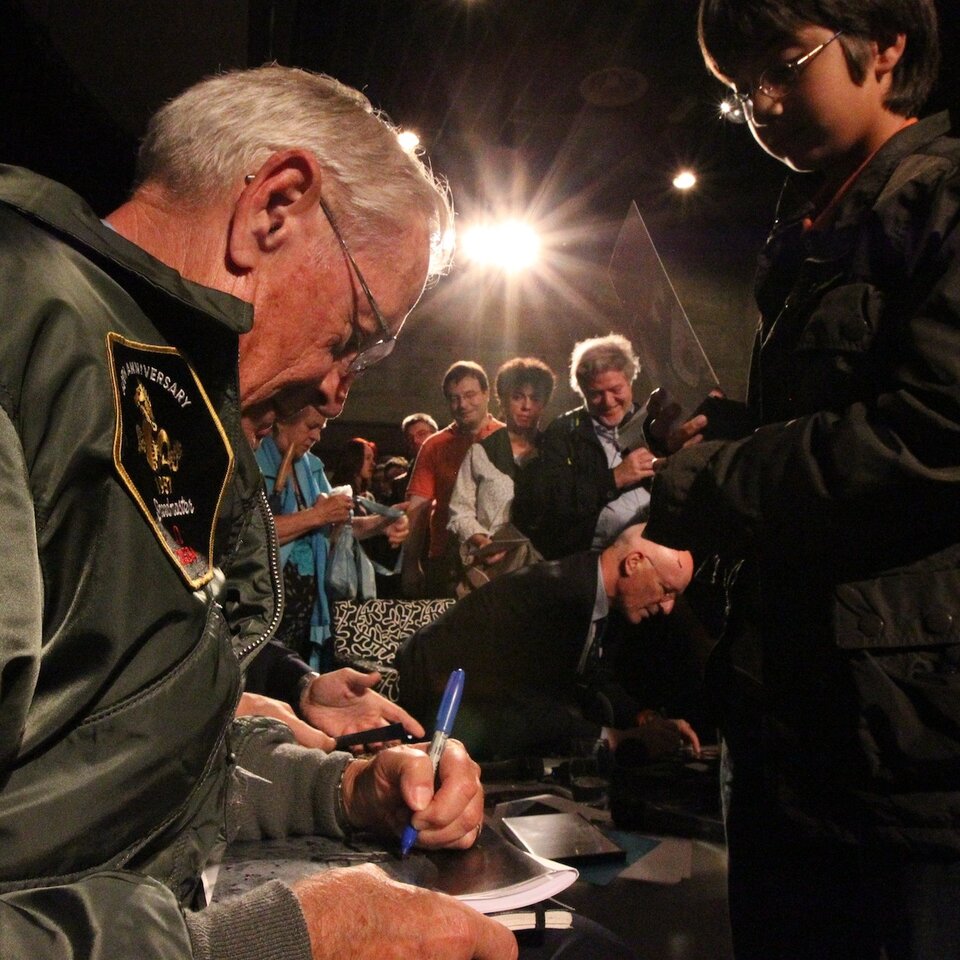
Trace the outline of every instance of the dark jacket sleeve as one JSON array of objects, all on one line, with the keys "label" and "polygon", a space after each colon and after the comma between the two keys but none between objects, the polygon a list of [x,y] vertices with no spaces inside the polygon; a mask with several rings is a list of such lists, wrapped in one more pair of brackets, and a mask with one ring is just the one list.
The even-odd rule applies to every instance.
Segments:
[{"label": "dark jacket sleeve", "polygon": [[590,548],[598,516],[604,506],[620,494],[599,444],[593,445],[583,431],[580,410],[559,416],[546,430],[538,458],[518,473],[512,517],[514,524],[530,537],[536,547],[549,560]]},{"label": "dark jacket sleeve", "polygon": [[[178,903],[171,891],[155,881],[133,873],[106,871],[72,883],[0,894],[0,951],[4,958],[37,958],[41,960],[67,960],[79,956],[100,960],[135,957],[147,960],[191,957],[190,943]],[[5,548],[0,558],[0,589],[6,599],[0,609],[0,779],[16,758],[35,690],[41,647],[42,583],[39,569],[34,506],[29,490],[23,452],[13,427],[5,412],[0,412],[0,522]]]},{"label": "dark jacket sleeve", "polygon": [[277,641],[272,640],[263,645],[247,669],[245,676],[245,689],[249,692],[264,695],[287,703],[296,710],[299,703],[299,683],[303,677],[315,671],[292,650]]}]

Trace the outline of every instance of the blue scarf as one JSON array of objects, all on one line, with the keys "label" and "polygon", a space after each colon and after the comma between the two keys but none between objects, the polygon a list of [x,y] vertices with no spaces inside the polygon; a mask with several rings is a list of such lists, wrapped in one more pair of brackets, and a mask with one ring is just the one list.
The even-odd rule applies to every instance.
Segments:
[{"label": "blue scarf", "polygon": [[[293,561],[301,574],[316,573],[317,593],[311,618],[311,649],[310,664],[316,669],[320,661],[320,649],[331,634],[329,606],[324,585],[329,543],[323,527],[279,547],[281,567]],[[322,493],[328,493],[330,489],[321,460],[308,452],[292,465],[306,508],[312,507]],[[256,451],[256,458],[264,476],[268,493],[272,493],[282,457],[272,437],[266,436]],[[295,514],[299,508],[296,498],[293,477],[287,479],[281,496],[280,515]],[[295,548],[306,542],[312,553],[312,564],[295,555]]]}]

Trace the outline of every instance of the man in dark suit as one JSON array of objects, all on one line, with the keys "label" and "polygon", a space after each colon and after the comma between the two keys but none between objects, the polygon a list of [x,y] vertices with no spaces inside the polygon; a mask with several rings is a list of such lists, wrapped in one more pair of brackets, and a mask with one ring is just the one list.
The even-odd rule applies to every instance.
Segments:
[{"label": "man in dark suit", "polygon": [[643,538],[643,524],[629,527],[604,552],[579,552],[557,561],[536,564],[496,579],[461,600],[434,621],[407,638],[398,655],[401,703],[420,719],[432,717],[451,669],[462,667],[468,675],[455,733],[479,759],[566,751],[572,739],[606,737],[614,749],[624,738],[639,739],[652,755],[673,750],[685,739],[698,749],[697,736],[685,721],[668,720],[641,705],[606,674],[604,639],[611,613],[633,624],[672,610],[677,597],[691,581],[692,563],[689,553],[664,548]]}]

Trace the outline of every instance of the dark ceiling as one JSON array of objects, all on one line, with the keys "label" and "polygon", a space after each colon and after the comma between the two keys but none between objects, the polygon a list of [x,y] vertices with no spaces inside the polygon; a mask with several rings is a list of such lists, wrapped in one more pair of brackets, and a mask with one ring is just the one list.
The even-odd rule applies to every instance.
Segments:
[{"label": "dark ceiling", "polygon": [[[761,185],[775,190],[781,171],[757,152],[744,134],[717,121],[717,84],[705,73],[695,40],[695,0],[436,0],[366,2],[329,0],[299,5],[285,37],[270,54],[325,71],[361,88],[399,123],[418,130],[437,169],[451,179],[459,209],[467,216],[488,212],[535,212],[548,216],[561,210],[568,222],[596,216],[621,219],[629,201],[636,198],[647,217],[678,204],[669,182],[679,165],[696,164],[709,182],[708,196],[728,200],[743,187],[744,169],[750,168],[751,197]],[[706,225],[725,203],[709,202],[696,212]]]}]

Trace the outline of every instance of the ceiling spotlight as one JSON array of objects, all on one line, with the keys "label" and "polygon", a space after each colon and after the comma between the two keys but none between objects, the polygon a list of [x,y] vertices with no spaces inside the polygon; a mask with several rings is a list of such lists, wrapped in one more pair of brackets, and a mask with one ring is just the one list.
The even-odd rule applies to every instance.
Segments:
[{"label": "ceiling spotlight", "polygon": [[732,123],[741,124],[746,122],[746,117],[743,105],[739,99],[733,95],[719,102],[719,113],[720,117]]},{"label": "ceiling spotlight", "polygon": [[475,263],[502,270],[507,273],[516,273],[533,265],[538,258],[540,246],[539,237],[530,225],[518,220],[508,220],[500,223],[474,226],[465,231],[462,238],[462,248],[466,257]]},{"label": "ceiling spotlight", "polygon": [[691,189],[697,184],[697,177],[691,170],[684,170],[677,173],[673,179],[672,183],[675,188],[682,191],[686,191]]},{"label": "ceiling spotlight", "polygon": [[406,152],[411,153],[420,145],[420,138],[415,132],[408,130],[398,132],[397,137],[401,146]]}]

